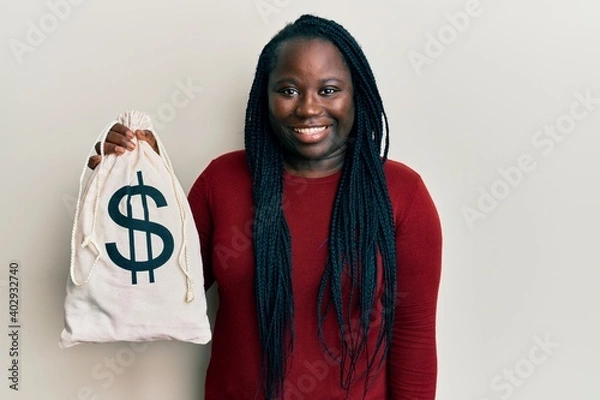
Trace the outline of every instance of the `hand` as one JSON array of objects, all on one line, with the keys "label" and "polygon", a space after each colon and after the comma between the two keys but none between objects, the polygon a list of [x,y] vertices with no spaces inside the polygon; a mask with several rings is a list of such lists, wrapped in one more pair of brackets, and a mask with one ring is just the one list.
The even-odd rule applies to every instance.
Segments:
[{"label": "hand", "polygon": [[[138,130],[133,132],[125,126],[117,123],[111,127],[104,143],[104,154],[115,154],[120,155],[125,153],[126,151],[135,149],[135,144],[132,140],[135,136],[139,140],[143,140],[148,142],[154,150],[158,153],[158,148],[156,140],[151,131],[147,130]],[[88,161],[88,167],[94,170],[101,160],[100,142],[98,142],[95,147],[97,155],[91,156]]]}]

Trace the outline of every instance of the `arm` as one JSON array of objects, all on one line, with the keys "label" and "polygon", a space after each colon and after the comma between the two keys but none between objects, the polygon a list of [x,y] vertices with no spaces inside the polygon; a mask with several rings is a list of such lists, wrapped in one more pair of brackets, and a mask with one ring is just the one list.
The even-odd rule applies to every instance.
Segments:
[{"label": "arm", "polygon": [[212,235],[213,227],[212,216],[210,206],[210,181],[209,166],[197,179],[191,189],[188,198],[196,226],[200,237],[204,276],[204,284],[205,290],[208,290],[214,282],[214,276],[212,272]]},{"label": "arm", "polygon": [[388,398],[394,400],[435,400],[437,373],[436,326],[436,311],[441,270],[441,259],[442,237],[439,218],[434,204],[423,182],[419,179],[414,196],[398,223],[396,233],[398,280],[398,288],[393,338],[387,367],[388,387]]}]

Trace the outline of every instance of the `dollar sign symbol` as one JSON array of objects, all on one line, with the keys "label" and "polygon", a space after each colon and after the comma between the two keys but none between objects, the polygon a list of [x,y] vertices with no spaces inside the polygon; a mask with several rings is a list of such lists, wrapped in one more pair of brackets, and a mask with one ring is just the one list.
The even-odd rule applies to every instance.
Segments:
[{"label": "dollar sign symbol", "polygon": [[[162,225],[149,220],[147,196],[151,197],[158,208],[167,206],[166,199],[159,190],[151,186],[144,185],[142,171],[137,171],[138,185],[134,186],[124,186],[115,192],[109,201],[108,212],[112,220],[119,225],[129,230],[129,248],[130,258],[123,257],[118,250],[116,243],[106,243],[106,250],[111,260],[120,268],[131,271],[133,285],[137,285],[137,272],[148,271],[150,283],[154,283],[154,269],[159,268],[168,261],[174,251],[174,242],[173,237],[169,230]],[[137,261],[136,256],[134,234],[134,230],[146,232],[147,261]],[[131,198],[135,195],[140,195],[144,212],[144,220],[132,218],[132,211]],[[151,233],[159,236],[163,242],[162,252],[157,257],[153,258],[152,250]],[[119,205],[124,196],[127,196],[127,215],[123,215],[119,210]]]}]

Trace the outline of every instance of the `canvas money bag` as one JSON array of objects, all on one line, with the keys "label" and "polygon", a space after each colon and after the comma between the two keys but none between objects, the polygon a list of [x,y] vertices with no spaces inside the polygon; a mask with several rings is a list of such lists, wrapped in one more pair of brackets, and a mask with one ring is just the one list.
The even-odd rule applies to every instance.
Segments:
[{"label": "canvas money bag", "polygon": [[159,153],[155,152],[147,142],[134,139],[136,148],[121,155],[102,155],[102,160],[90,175],[84,189],[83,183],[87,165],[80,178],[78,199],[72,231],[70,274],[65,301],[65,326],[58,345],[63,349],[77,344],[122,341],[176,340],[205,344],[212,338],[206,311],[199,238],[187,199],[174,173],[170,159],[148,116],[142,112],[132,111],[123,114],[103,130],[98,141],[103,143],[111,127],[118,122],[133,130],[151,130],[156,137]]}]

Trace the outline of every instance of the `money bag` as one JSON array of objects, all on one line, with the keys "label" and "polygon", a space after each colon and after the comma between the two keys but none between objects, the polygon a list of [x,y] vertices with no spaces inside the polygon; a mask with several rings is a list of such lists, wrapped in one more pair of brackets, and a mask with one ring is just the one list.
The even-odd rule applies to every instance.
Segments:
[{"label": "money bag", "polygon": [[59,347],[64,348],[83,343],[96,343],[122,341],[176,340],[201,344],[209,342],[211,335],[203,286],[203,274],[199,238],[186,196],[174,172],[172,164],[148,115],[138,111],[130,111],[121,115],[104,129],[98,140],[103,143],[111,127],[117,122],[133,130],[151,130],[157,140],[158,154],[147,142],[134,139],[135,149],[118,156],[114,154],[102,155],[101,162],[90,175],[85,165],[79,181],[79,192],[72,232],[70,272],[66,288],[64,328],[60,336]]}]

